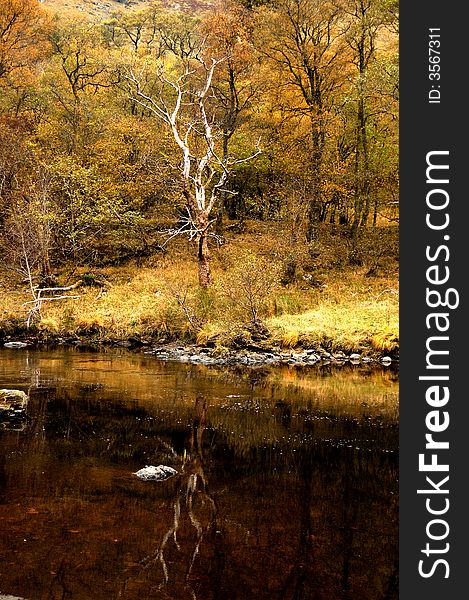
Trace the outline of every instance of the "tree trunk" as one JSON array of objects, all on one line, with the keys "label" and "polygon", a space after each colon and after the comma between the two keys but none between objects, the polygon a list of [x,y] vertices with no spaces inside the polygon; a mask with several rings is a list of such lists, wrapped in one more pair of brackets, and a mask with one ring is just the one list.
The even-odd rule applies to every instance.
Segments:
[{"label": "tree trunk", "polygon": [[308,209],[308,218],[306,234],[306,238],[308,242],[319,241],[319,228],[321,213],[321,191],[322,175],[321,171],[322,163],[322,157],[323,135],[321,125],[320,109],[316,109],[316,113],[311,118],[312,140],[312,175],[311,194]]},{"label": "tree trunk", "polygon": [[370,172],[368,146],[368,136],[366,126],[365,101],[362,97],[359,104],[359,119],[360,135],[363,158],[363,171],[362,175],[363,179],[362,183],[363,197],[363,207],[360,226],[366,227],[370,209]]},{"label": "tree trunk", "polygon": [[[217,211],[215,228],[217,233],[221,235],[223,233],[224,225],[223,221],[225,213],[227,209],[227,196],[226,192],[223,188],[220,192],[219,206]],[[223,131],[223,159],[222,159],[225,165],[228,161],[229,149],[229,142],[231,135],[230,131],[225,128]]]},{"label": "tree trunk", "polygon": [[356,145],[355,168],[355,196],[354,219],[352,226],[353,234],[357,231],[359,227],[366,227],[369,215],[371,199],[370,178],[370,171],[368,143],[368,135],[366,127],[366,110],[365,101],[363,95],[362,84],[360,83],[360,97],[358,101],[357,114],[357,132]]},{"label": "tree trunk", "polygon": [[[198,272],[199,286],[206,289],[213,280],[211,275],[210,262],[210,256],[207,233],[210,226],[209,212],[206,210],[202,210],[195,205],[193,209],[197,216],[195,222],[198,232],[196,240],[197,244]],[[187,197],[193,200],[189,193]]]},{"label": "tree trunk", "polygon": [[376,195],[374,201],[373,220],[373,228],[376,228],[377,224],[378,208],[378,199]]},{"label": "tree trunk", "polygon": [[48,253],[47,253],[42,256],[41,265],[41,276],[42,280],[50,281],[52,279],[52,275],[50,262],[49,258]]},{"label": "tree trunk", "polygon": [[50,278],[52,272],[48,246],[47,248],[47,243],[42,235],[40,235],[40,242],[41,264],[41,278]]},{"label": "tree trunk", "polygon": [[200,235],[198,242],[198,271],[199,285],[203,288],[207,288],[210,283],[212,283],[212,279],[210,267],[210,256],[207,237],[205,232]]},{"label": "tree trunk", "polygon": [[352,237],[355,239],[358,228],[360,221],[362,210],[362,200],[360,185],[360,165],[359,142],[359,134],[357,131],[357,141],[355,154],[354,173],[354,210],[353,219],[351,227]]},{"label": "tree trunk", "polygon": [[357,5],[357,16],[359,20],[360,33],[356,43],[358,74],[357,137],[357,150],[358,168],[356,174],[358,178],[356,183],[359,200],[359,210],[355,217],[354,223],[357,227],[366,227],[369,215],[371,198],[370,173],[367,124],[366,79],[369,64],[374,52],[374,38],[373,27],[370,23],[368,17],[370,5],[360,0]]}]

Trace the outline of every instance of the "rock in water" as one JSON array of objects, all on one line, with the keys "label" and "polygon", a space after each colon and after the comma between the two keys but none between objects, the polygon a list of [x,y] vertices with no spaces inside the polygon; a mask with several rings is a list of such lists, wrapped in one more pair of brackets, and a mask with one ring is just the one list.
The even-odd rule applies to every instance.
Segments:
[{"label": "rock in water", "polygon": [[24,348],[28,346],[28,344],[24,342],[16,341],[12,342],[8,342],[4,343],[4,347],[11,348]]},{"label": "rock in water", "polygon": [[0,389],[0,410],[25,410],[28,402],[28,397],[25,392],[20,390],[8,389]]},{"label": "rock in water", "polygon": [[0,430],[5,430],[22,431],[26,426],[28,419],[26,412],[28,401],[28,397],[22,390],[0,389]]},{"label": "rock in water", "polygon": [[162,481],[171,477],[177,474],[177,472],[174,468],[167,466],[161,465],[156,466],[146,466],[133,474],[143,480],[148,481]]}]

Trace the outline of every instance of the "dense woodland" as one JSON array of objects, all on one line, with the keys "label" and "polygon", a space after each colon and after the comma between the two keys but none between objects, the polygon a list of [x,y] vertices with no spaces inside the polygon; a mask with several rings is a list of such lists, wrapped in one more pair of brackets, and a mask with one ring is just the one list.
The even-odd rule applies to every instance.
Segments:
[{"label": "dense woodland", "polygon": [[[398,3],[394,0],[260,0],[170,3],[165,1],[71,3],[61,0],[0,0],[0,243],[6,292],[23,289],[22,305],[32,299],[36,313],[27,312],[28,323],[63,331],[64,316],[48,315],[43,311],[68,307],[68,321],[78,323],[73,302],[38,302],[37,289],[72,286],[77,280],[98,286],[102,295],[120,267],[129,279],[149,268],[154,282],[177,263],[179,283],[169,275],[153,294],[170,292],[173,321],[177,311],[189,330],[198,334],[206,326],[208,312],[218,310],[213,296],[228,298],[247,285],[248,291],[233,302],[246,308],[244,320],[304,312],[319,302],[317,289],[330,283],[324,273],[334,271],[342,280],[351,272],[368,286],[362,293],[370,293],[370,278],[385,278],[372,292],[373,298],[389,298],[395,290],[398,186]],[[262,298],[281,286],[283,302],[265,307]],[[232,280],[221,291],[209,292],[228,272]],[[94,329],[105,327],[107,306],[95,320]],[[142,332],[145,319],[139,313],[134,331]],[[191,288],[181,290],[181,275]],[[11,314],[12,303],[2,308]],[[158,311],[147,304],[147,313]]]}]

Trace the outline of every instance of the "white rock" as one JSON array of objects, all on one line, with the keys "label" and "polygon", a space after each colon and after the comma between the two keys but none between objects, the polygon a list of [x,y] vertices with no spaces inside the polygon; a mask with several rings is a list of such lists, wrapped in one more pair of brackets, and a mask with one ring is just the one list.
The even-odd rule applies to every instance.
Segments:
[{"label": "white rock", "polygon": [[27,347],[28,344],[24,342],[16,341],[17,342],[13,341],[14,342],[8,342],[4,343],[4,347],[11,348],[22,348]]},{"label": "white rock", "polygon": [[0,410],[9,410],[13,409],[18,410],[23,410],[26,408],[28,401],[28,397],[24,391],[12,389],[0,389]]},{"label": "white rock", "polygon": [[167,466],[161,465],[155,466],[146,466],[138,471],[133,473],[135,475],[141,479],[147,481],[162,481],[171,477],[177,474],[177,472],[174,468]]}]

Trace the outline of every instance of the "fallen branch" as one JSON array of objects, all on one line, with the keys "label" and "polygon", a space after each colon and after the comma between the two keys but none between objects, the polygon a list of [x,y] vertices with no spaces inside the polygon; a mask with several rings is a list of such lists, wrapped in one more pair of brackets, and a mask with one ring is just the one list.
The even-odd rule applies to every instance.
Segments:
[{"label": "fallen branch", "polygon": [[28,304],[33,304],[48,301],[50,301],[68,299],[78,299],[82,297],[80,296],[69,295],[65,295],[63,296],[49,297],[43,298],[43,297],[35,299],[36,300],[28,301],[23,303],[22,306],[24,306]]},{"label": "fallen branch", "polygon": [[75,289],[81,285],[82,285],[82,280],[78,280],[76,283],[69,286],[63,287],[55,287],[41,288],[35,287],[33,288],[35,292],[39,295],[43,292],[54,292],[58,291],[62,292],[69,291]]},{"label": "fallen branch", "polygon": [[37,317],[40,319],[42,318],[41,311],[42,303],[50,301],[69,299],[77,299],[82,296],[74,295],[62,294],[58,296],[43,297],[41,294],[45,292],[63,292],[70,291],[77,288],[82,284],[81,280],[77,281],[76,283],[69,286],[61,287],[39,288],[33,286],[30,278],[31,285],[30,286],[33,300],[24,302],[21,306],[26,308],[29,305],[31,305],[27,313],[27,318],[26,325],[29,330],[32,321]]}]

